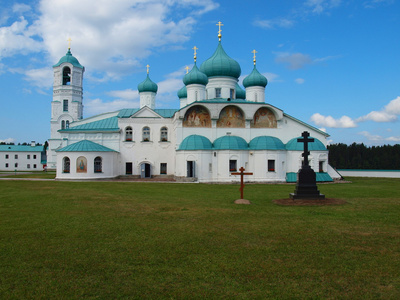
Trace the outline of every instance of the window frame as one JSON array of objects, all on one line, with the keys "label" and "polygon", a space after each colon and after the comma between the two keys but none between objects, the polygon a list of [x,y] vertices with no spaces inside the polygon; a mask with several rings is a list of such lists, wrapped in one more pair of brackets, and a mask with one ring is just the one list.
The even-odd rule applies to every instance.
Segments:
[{"label": "window frame", "polygon": [[160,141],[163,142],[167,142],[168,140],[168,128],[165,126],[163,126],[160,130]]},{"label": "window frame", "polygon": [[230,159],[229,162],[229,172],[237,172],[237,159]]},{"label": "window frame", "polygon": [[142,128],[142,142],[150,142],[150,127],[146,126]]},{"label": "window frame", "polygon": [[63,158],[63,173],[69,174],[71,169],[71,162],[70,158],[66,156],[66,157]]},{"label": "window frame", "polygon": [[276,171],[276,167],[275,160],[273,159],[268,159],[267,162],[267,166],[268,172],[274,172]]},{"label": "window frame", "polygon": [[221,98],[222,96],[222,89],[220,88],[215,88],[215,98]]},{"label": "window frame", "polygon": [[133,130],[131,126],[127,126],[125,129],[125,141],[128,142],[134,141],[133,140]]},{"label": "window frame", "polygon": [[63,102],[63,112],[68,112],[69,106],[69,104],[68,99],[64,99]]},{"label": "window frame", "polygon": [[160,163],[160,175],[167,175],[167,163]]},{"label": "window frame", "polygon": [[94,173],[101,173],[103,172],[102,167],[102,157],[98,156],[96,158],[95,156],[94,163]]}]

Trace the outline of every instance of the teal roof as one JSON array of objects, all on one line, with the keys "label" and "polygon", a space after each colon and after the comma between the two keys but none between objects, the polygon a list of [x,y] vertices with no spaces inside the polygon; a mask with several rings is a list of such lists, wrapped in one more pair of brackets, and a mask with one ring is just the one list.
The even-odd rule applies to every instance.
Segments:
[{"label": "teal roof", "polygon": [[207,75],[206,75],[200,71],[195,63],[191,71],[188,73],[183,77],[183,81],[186,86],[192,84],[200,84],[205,86],[208,82],[208,78]]},{"label": "teal roof", "polygon": [[212,144],[209,139],[203,136],[199,135],[190,135],[183,140],[178,150],[212,150]]},{"label": "teal roof", "polygon": [[[155,112],[164,118],[172,118],[174,115],[178,110],[179,109],[154,109],[153,111]],[[119,111],[117,118],[129,118],[140,110],[141,109],[123,109]]]},{"label": "teal roof", "polygon": [[85,140],[83,140],[76,143],[67,146],[61,149],[55,151],[58,152],[118,152],[116,151],[91,141]]},{"label": "teal roof", "polygon": [[62,57],[57,64],[53,65],[53,67],[57,67],[61,65],[63,63],[69,63],[76,67],[83,68],[84,68],[79,62],[72,54],[69,48],[65,56]]},{"label": "teal roof", "polygon": [[118,116],[116,117],[121,118],[128,118],[132,116],[134,114],[140,110],[137,108],[135,109],[124,109],[120,110]]},{"label": "teal roof", "polygon": [[[321,172],[322,173],[316,172],[316,182],[332,182],[333,180],[329,174]],[[291,183],[293,183],[297,182],[297,173],[293,172],[288,172],[290,173],[286,173],[286,182]]]},{"label": "teal roof", "polygon": [[243,81],[243,85],[245,88],[253,86],[259,86],[266,87],[266,86],[268,82],[266,77],[259,73],[258,69],[257,71],[255,64],[253,70]]},{"label": "teal roof", "polygon": [[275,137],[269,136],[261,136],[254,138],[250,141],[249,146],[250,150],[285,150],[285,146],[281,140]]},{"label": "teal roof", "polygon": [[160,115],[164,118],[172,118],[174,115],[179,109],[154,109],[154,113],[155,112]]},{"label": "teal roof", "polygon": [[41,152],[44,150],[44,146],[40,146],[22,145],[0,145],[0,152]]},{"label": "teal roof", "polygon": [[240,78],[241,70],[240,65],[233,59],[228,56],[224,50],[222,46],[221,42],[219,42],[217,49],[211,57],[202,63],[200,67],[200,71],[207,75],[209,77],[227,76],[236,78]]},{"label": "teal roof", "polygon": [[67,129],[60,130],[58,130],[62,132],[81,131],[119,131],[118,122],[118,117],[114,116],[116,117],[112,117],[97,121],[95,121],[88,123],[71,127]]},{"label": "teal roof", "polygon": [[246,141],[242,138],[237,136],[226,135],[215,140],[214,143],[214,149],[219,150],[248,150],[248,145]]},{"label": "teal roof", "polygon": [[[299,142],[296,140],[303,137],[298,137],[290,140],[286,145],[286,150],[297,151],[303,151],[304,149],[304,143],[300,142]],[[308,143],[308,149],[311,151],[327,151],[327,149],[322,142],[315,138],[314,137],[314,142]]]},{"label": "teal roof", "polygon": [[237,82],[236,84],[236,88],[235,86],[236,94],[236,99],[242,99],[242,100],[246,99],[246,94],[245,90],[241,88],[238,84]]},{"label": "teal roof", "polygon": [[187,98],[187,90],[186,86],[183,86],[178,92],[177,94],[178,98]]},{"label": "teal roof", "polygon": [[149,77],[149,74],[147,74],[147,76],[145,80],[138,85],[138,89],[139,93],[142,92],[152,92],[157,93],[158,89],[158,88],[157,84],[152,81]]}]

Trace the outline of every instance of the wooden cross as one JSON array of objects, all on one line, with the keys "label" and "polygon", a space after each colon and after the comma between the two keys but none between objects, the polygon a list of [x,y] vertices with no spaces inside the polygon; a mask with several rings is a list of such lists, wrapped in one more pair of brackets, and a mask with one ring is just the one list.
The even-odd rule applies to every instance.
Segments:
[{"label": "wooden cross", "polygon": [[306,166],[310,165],[309,164],[308,159],[308,155],[310,155],[310,153],[308,150],[308,143],[310,142],[314,142],[314,139],[312,138],[307,138],[310,136],[308,132],[306,131],[305,130],[302,134],[302,138],[297,139],[298,142],[304,143],[304,151],[302,155],[304,157],[304,161],[303,165]]},{"label": "wooden cross", "polygon": [[218,37],[220,41],[222,36],[221,34],[221,30],[222,32],[221,27],[222,26],[224,25],[219,21],[216,25],[219,27],[218,33]]},{"label": "wooden cross", "polygon": [[253,60],[255,66],[256,63],[256,55],[257,51],[255,49],[251,52],[253,53]]},{"label": "wooden cross", "polygon": [[241,177],[241,186],[239,190],[240,190],[241,194],[241,199],[244,199],[243,195],[244,185],[245,187],[243,180],[244,175],[253,175],[253,173],[247,172],[243,172],[246,170],[242,167],[238,170],[241,172],[234,172],[230,174],[235,175],[240,175]]},{"label": "wooden cross", "polygon": [[196,63],[197,56],[197,52],[196,52],[198,49],[195,45],[192,49],[194,50],[194,60]]},{"label": "wooden cross", "polygon": [[69,37],[67,41],[68,41],[68,49],[72,48],[71,47],[71,43],[72,39]]},{"label": "wooden cross", "polygon": [[187,66],[185,67],[186,71],[186,73],[187,75],[189,71],[189,67]]},{"label": "wooden cross", "polygon": [[147,70],[147,74],[149,74],[149,70],[150,66],[148,65],[146,65]]}]

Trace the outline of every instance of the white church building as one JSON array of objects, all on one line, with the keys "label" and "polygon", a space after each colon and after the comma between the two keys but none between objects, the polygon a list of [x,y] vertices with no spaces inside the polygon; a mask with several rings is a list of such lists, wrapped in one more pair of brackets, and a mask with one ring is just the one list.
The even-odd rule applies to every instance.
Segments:
[{"label": "white church building", "polygon": [[237,182],[241,176],[231,174],[243,167],[254,175],[246,176],[246,181],[259,182],[296,182],[296,175],[302,164],[303,143],[296,141],[307,130],[315,141],[309,144],[309,163],[317,175],[317,181],[331,181],[341,176],[328,163],[328,151],[326,147],[328,134],[287,114],[281,109],[265,101],[265,90],[268,80],[256,69],[256,60],[254,55],[254,69],[243,81],[244,90],[238,83],[241,72],[241,66],[224,51],[221,41],[221,34],[219,30],[219,41],[213,55],[198,67],[195,47],[194,66],[183,78],[183,87],[178,92],[181,107],[176,109],[156,109],[156,103],[158,86],[150,79],[148,70],[146,79],[138,85],[140,108],[128,108],[83,119],[83,78],[85,69],[73,55],[70,50],[53,66],[54,74],[53,96],[51,114],[51,133],[47,156],[47,168],[57,170],[56,179],[102,179],[126,176],[137,178],[151,178],[164,177],[182,181],[213,182]]}]

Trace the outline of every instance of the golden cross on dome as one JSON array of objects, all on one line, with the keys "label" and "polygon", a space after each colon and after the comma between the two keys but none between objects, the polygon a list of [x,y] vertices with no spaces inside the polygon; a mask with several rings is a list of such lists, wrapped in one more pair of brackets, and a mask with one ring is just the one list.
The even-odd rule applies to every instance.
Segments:
[{"label": "golden cross on dome", "polygon": [[197,59],[197,52],[195,52],[199,49],[195,46],[192,48],[194,51],[194,59],[195,63]]},{"label": "golden cross on dome", "polygon": [[221,26],[223,26],[222,22],[219,21],[216,25],[219,27],[218,34],[219,41],[221,41],[221,37],[222,37],[221,33],[222,29],[221,31]]},{"label": "golden cross on dome", "polygon": [[149,74],[149,70],[150,66],[147,64],[146,66],[147,70],[147,74]]},{"label": "golden cross on dome", "polygon": [[68,49],[72,48],[71,47],[71,43],[72,39],[69,37],[67,41],[68,41]]},{"label": "golden cross on dome", "polygon": [[187,66],[185,67],[186,71],[186,73],[187,75],[189,71],[189,67]]},{"label": "golden cross on dome", "polygon": [[252,51],[253,55],[253,60],[255,66],[256,64],[256,55],[257,51],[255,50]]}]

